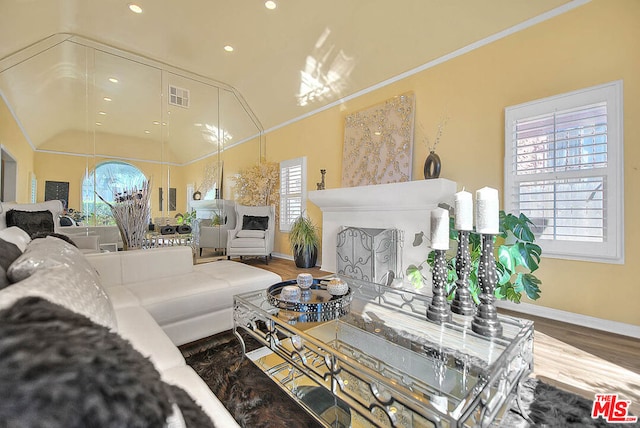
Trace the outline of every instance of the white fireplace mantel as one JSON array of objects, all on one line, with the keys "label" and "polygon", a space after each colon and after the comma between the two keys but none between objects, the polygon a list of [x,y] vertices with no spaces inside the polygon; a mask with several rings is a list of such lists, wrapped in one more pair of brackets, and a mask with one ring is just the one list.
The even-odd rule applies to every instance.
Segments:
[{"label": "white fireplace mantel", "polygon": [[337,234],[342,226],[370,228],[393,228],[401,230],[404,236],[402,247],[402,266],[398,269],[405,269],[410,264],[419,264],[425,260],[430,250],[428,238],[422,245],[415,247],[412,244],[416,233],[424,232],[426,238],[430,237],[430,211],[442,202],[452,205],[457,183],[446,179],[432,179],[415,181],[313,191],[309,191],[309,200],[319,207],[323,213],[322,230],[322,252],[321,269],[330,272],[336,272],[336,244]]}]

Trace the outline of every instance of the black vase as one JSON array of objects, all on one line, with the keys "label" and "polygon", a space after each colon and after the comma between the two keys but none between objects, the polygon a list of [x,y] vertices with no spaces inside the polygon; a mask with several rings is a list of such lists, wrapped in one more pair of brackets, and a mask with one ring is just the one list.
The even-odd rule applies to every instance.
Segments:
[{"label": "black vase", "polygon": [[440,174],[441,168],[441,161],[438,155],[432,150],[425,161],[424,168],[424,178],[429,179],[438,178]]},{"label": "black vase", "polygon": [[315,246],[312,251],[305,251],[299,247],[294,247],[294,258],[296,267],[301,268],[310,268],[315,267],[317,260],[317,249]]}]

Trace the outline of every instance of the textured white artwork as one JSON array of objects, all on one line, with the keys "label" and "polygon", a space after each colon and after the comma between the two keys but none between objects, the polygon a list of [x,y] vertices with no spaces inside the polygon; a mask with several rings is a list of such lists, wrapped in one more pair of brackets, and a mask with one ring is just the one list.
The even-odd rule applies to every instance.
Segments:
[{"label": "textured white artwork", "polygon": [[414,114],[415,98],[413,92],[396,96],[370,108],[348,115],[345,122],[345,139],[343,153],[342,178],[342,187],[351,187],[368,185],[411,181],[412,154],[414,127]]}]

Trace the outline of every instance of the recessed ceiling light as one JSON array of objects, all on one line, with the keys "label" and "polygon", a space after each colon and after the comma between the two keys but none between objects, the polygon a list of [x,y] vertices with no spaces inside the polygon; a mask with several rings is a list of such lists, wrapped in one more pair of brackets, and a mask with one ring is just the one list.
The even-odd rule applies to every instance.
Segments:
[{"label": "recessed ceiling light", "polygon": [[101,126],[103,124],[100,122],[96,122],[94,123],[98,126]]},{"label": "recessed ceiling light", "polygon": [[153,124],[156,125],[160,125],[160,122],[158,121],[153,121]]},{"label": "recessed ceiling light", "polygon": [[141,14],[142,13],[142,9],[139,5],[135,4],[131,3],[133,4],[129,4],[128,6],[131,11],[137,14]]},{"label": "recessed ceiling light", "polygon": [[108,80],[113,83],[118,83],[118,79],[114,77],[110,77]]},{"label": "recessed ceiling light", "polygon": [[148,130],[144,130],[145,135],[146,134],[150,134],[152,132]]},{"label": "recessed ceiling light", "polygon": [[103,111],[99,111],[98,114],[101,115],[106,115],[107,113]]},{"label": "recessed ceiling light", "polygon": [[274,2],[276,1],[269,0],[264,3],[264,4],[266,8],[272,10],[276,8],[277,6],[278,5]]},{"label": "recessed ceiling light", "polygon": [[235,49],[231,46],[229,45],[225,45],[227,46],[224,46],[224,50],[228,52],[233,52],[234,50]]},{"label": "recessed ceiling light", "polygon": [[194,126],[199,127],[203,126],[202,125],[201,123],[195,123]]},{"label": "recessed ceiling light", "polygon": [[103,100],[109,102],[113,100],[109,97],[103,97]]}]

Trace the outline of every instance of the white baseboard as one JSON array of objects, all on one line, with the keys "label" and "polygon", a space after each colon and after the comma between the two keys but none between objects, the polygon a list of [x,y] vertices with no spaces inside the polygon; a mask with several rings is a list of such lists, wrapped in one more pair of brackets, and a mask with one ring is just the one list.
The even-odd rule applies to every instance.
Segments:
[{"label": "white baseboard", "polygon": [[275,253],[272,253],[272,257],[277,258],[289,260],[294,260],[293,256],[285,254],[277,253],[273,252]]},{"label": "white baseboard", "polygon": [[613,321],[579,314],[527,303],[515,303],[508,301],[497,301],[495,306],[518,312],[528,314],[572,324],[622,335],[640,339],[640,326]]}]

